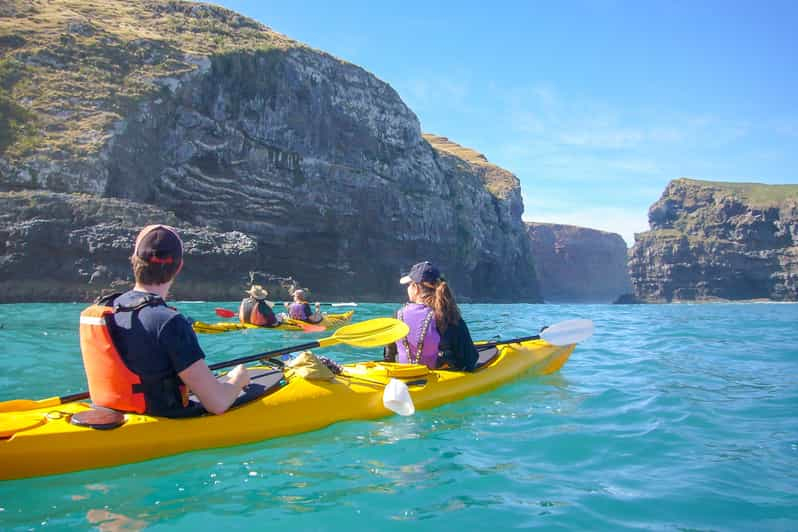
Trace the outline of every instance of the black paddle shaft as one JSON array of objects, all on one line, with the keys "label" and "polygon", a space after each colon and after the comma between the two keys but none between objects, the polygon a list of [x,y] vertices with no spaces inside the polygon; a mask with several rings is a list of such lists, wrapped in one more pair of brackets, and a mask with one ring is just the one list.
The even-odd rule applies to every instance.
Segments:
[{"label": "black paddle shaft", "polygon": [[[240,364],[278,356],[290,353],[297,351],[315,348],[320,346],[318,342],[310,342],[310,343],[257,354],[238,358],[233,360],[225,361],[210,365],[208,369],[213,370],[220,369]],[[81,392],[75,394],[59,397],[60,403],[63,404],[90,398],[89,392]]]},{"label": "black paddle shaft", "polygon": [[[247,356],[210,365],[209,370],[215,370],[225,368],[245,363],[257,361],[266,358],[271,358],[298,351],[316,348],[321,344],[317,341],[304,344]],[[499,345],[517,343],[540,339],[540,334],[531,336],[493,342],[477,345],[475,350],[482,351],[495,347]],[[82,392],[76,394],[60,397],[62,404],[89,398],[89,392]]]},{"label": "black paddle shaft", "polygon": [[506,340],[501,340],[493,342],[482,344],[475,346],[477,351],[483,351],[495,347],[499,345],[509,344],[520,343],[527,341],[537,340],[541,338],[540,334],[531,336],[517,338]]},{"label": "black paddle shaft", "polygon": [[215,370],[225,368],[236,365],[256,361],[265,358],[270,358],[298,351],[316,348],[320,346],[319,341],[315,341],[305,344],[299,345],[247,356],[210,365],[208,369]]}]

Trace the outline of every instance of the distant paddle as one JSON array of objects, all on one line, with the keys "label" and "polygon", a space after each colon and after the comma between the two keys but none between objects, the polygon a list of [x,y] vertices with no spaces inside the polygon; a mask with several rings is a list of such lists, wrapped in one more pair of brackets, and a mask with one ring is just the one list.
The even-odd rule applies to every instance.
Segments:
[{"label": "distant paddle", "polygon": [[[300,327],[305,333],[318,332],[322,332],[326,330],[326,326],[319,324],[314,324],[292,319],[290,324]],[[236,313],[231,310],[217,307],[214,312],[219,316],[225,318],[231,318],[236,317]]]},{"label": "distant paddle", "polygon": [[218,308],[215,308],[215,313],[219,316],[225,318],[232,318],[236,316],[235,312],[232,311],[228,309],[220,308],[216,307]]}]

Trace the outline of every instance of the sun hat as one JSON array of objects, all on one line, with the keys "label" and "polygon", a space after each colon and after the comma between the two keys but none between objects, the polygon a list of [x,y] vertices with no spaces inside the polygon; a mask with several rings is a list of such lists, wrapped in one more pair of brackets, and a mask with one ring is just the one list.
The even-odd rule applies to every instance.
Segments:
[{"label": "sun hat", "polygon": [[250,289],[245,292],[255,299],[265,299],[268,295],[268,291],[260,285],[252,285]]},{"label": "sun hat", "polygon": [[293,296],[298,297],[301,299],[305,299],[306,295],[305,290],[303,289],[297,289],[293,291]]},{"label": "sun hat", "polygon": [[415,264],[411,269],[409,273],[400,278],[400,284],[419,283],[425,282],[428,283],[434,283],[440,279],[441,275],[439,269],[428,261]]},{"label": "sun hat", "polygon": [[151,264],[169,264],[178,263],[182,260],[183,250],[183,244],[175,229],[165,225],[156,224],[144,227],[139,233],[136,239],[134,249],[134,256],[135,256]]}]

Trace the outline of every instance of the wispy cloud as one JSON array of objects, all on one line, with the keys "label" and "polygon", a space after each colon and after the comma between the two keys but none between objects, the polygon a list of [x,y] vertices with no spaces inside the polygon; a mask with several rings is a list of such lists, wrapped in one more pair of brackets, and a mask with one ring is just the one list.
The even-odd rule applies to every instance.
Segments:
[{"label": "wispy cloud", "polygon": [[[451,139],[483,152],[493,162],[516,174],[521,181],[526,207],[525,219],[586,226],[619,233],[631,245],[634,233],[647,230],[647,210],[657,200],[668,181],[683,176],[693,176],[700,179],[722,179],[737,180],[735,176],[755,173],[758,161],[767,158],[771,167],[785,157],[782,145],[771,150],[755,143],[776,134],[786,138],[798,135],[798,120],[789,119],[759,124],[738,118],[645,105],[615,106],[605,101],[560,92],[553,84],[544,82],[523,86],[508,87],[461,72],[450,76],[433,75],[421,80],[404,82],[402,93],[419,116],[444,117],[442,121],[457,128],[461,137]],[[451,136],[449,131],[422,123],[424,130]],[[748,166],[735,166],[735,159],[748,161]]]},{"label": "wispy cloud", "polygon": [[614,129],[589,129],[565,132],[559,135],[559,142],[564,145],[614,149],[633,147],[639,145],[646,135],[641,131],[632,129],[616,128]]},{"label": "wispy cloud", "polygon": [[617,159],[608,161],[608,167],[620,170],[626,173],[649,174],[662,174],[662,168],[659,163],[650,159],[626,158],[624,159]]},{"label": "wispy cloud", "polygon": [[768,128],[779,135],[791,137],[798,137],[798,120],[783,119],[779,119],[768,125]]},{"label": "wispy cloud", "polygon": [[421,79],[408,80],[403,85],[402,96],[406,103],[413,109],[419,109],[429,106],[436,106],[442,103],[451,107],[468,107],[469,82],[451,77],[436,77],[432,76]]}]

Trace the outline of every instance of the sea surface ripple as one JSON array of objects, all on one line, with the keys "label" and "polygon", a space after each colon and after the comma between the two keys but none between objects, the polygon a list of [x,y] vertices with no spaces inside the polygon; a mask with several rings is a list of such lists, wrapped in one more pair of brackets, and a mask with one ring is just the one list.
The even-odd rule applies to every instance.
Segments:
[{"label": "sea surface ripple", "polygon": [[[340,423],[319,431],[242,446],[189,453],[137,464],[34,479],[0,482],[0,529],[200,530],[241,529],[351,530],[372,529],[457,530],[522,528],[620,530],[798,530],[798,304],[619,305],[518,305],[462,305],[463,312],[475,339],[532,335],[543,325],[574,318],[591,318],[596,324],[596,336],[579,346],[561,372],[544,378],[522,378],[489,393],[402,418]],[[77,332],[80,304],[0,304],[0,400],[64,395],[85,390]],[[211,363],[330,335],[258,330],[200,337]],[[216,321],[214,306],[235,307],[235,303],[176,303],[181,311],[199,320]],[[338,346],[318,351],[341,362],[380,357],[379,352]],[[396,305],[360,304],[355,321],[390,314]]]}]

